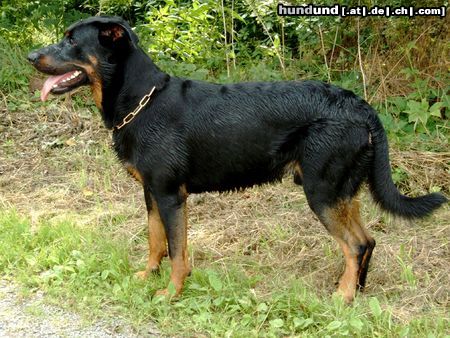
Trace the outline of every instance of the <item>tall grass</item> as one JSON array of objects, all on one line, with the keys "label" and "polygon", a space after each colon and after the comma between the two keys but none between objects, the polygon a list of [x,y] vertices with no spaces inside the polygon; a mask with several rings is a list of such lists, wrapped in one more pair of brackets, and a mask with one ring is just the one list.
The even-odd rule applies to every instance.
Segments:
[{"label": "tall grass", "polygon": [[11,92],[15,90],[23,90],[27,88],[30,74],[32,73],[32,69],[29,65],[26,59],[27,51],[22,47],[20,47],[9,42],[0,35],[0,90],[3,92]]}]

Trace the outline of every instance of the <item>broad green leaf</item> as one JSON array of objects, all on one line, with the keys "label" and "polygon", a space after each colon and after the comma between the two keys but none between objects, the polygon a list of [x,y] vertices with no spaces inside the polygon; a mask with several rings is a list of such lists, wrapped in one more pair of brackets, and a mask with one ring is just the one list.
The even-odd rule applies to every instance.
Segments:
[{"label": "broad green leaf", "polygon": [[223,286],[221,281],[216,274],[212,273],[211,272],[208,276],[209,283],[213,289],[217,292],[221,291]]},{"label": "broad green leaf", "polygon": [[379,302],[377,298],[375,297],[371,297],[369,301],[369,306],[371,310],[375,317],[380,317],[382,313],[382,310]]},{"label": "broad green leaf", "polygon": [[260,303],[257,307],[257,311],[260,312],[265,312],[269,309],[268,308],[267,304],[263,302],[264,303]]},{"label": "broad green leaf", "polygon": [[278,328],[279,328],[283,327],[284,323],[284,321],[282,319],[278,318],[276,319],[274,319],[269,322],[271,327]]},{"label": "broad green leaf", "polygon": [[336,330],[342,326],[342,322],[337,320],[335,321],[330,322],[327,326],[327,330],[331,331],[335,331]]},{"label": "broad green leaf", "polygon": [[441,112],[440,110],[443,106],[443,102],[436,102],[430,107],[429,111],[432,116],[441,117]]}]

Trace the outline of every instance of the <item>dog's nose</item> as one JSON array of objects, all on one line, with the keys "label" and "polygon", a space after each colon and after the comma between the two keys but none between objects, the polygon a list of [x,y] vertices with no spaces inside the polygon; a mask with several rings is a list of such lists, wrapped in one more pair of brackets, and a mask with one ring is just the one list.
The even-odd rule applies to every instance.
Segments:
[{"label": "dog's nose", "polygon": [[27,57],[28,61],[34,64],[35,63],[37,62],[40,56],[40,54],[34,51],[30,53],[29,53]]}]

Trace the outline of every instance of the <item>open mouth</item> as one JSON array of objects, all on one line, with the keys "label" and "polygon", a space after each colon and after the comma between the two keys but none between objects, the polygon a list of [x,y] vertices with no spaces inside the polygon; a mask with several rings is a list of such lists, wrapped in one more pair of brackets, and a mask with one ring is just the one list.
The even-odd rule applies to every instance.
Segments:
[{"label": "open mouth", "polygon": [[88,79],[86,73],[81,70],[74,70],[61,75],[51,76],[46,80],[41,91],[41,100],[45,101],[50,93],[55,94],[62,94],[78,87],[87,83]]}]

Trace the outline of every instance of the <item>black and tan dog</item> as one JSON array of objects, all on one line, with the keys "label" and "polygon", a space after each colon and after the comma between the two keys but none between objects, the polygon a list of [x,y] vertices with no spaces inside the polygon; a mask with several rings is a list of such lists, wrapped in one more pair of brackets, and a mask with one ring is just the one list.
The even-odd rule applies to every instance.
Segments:
[{"label": "black and tan dog", "polygon": [[415,198],[401,195],[392,181],[389,162],[387,138],[376,112],[364,101],[349,91],[319,82],[310,81],[294,82],[214,84],[173,77],[162,72],[138,46],[138,39],[126,22],[116,17],[94,17],[76,23],[67,29],[62,41],[28,54],[29,61],[41,72],[52,75],[44,84],[41,97],[44,101],[49,93],[61,94],[83,85],[89,85],[107,128],[112,129],[115,149],[119,158],[134,177],[142,183],[148,212],[150,253],[146,269],[137,275],[144,277],[158,268],[168,249],[172,265],[171,278],[177,293],[181,292],[185,278],[190,274],[187,247],[187,218],[186,201],[188,194],[209,191],[226,191],[279,180],[288,168],[294,168],[296,184],[302,184],[310,207],[341,246],[346,260],[346,268],[340,280],[339,291],[349,303],[358,288],[363,288],[375,241],[363,227],[356,195],[362,183],[367,181],[374,198],[383,209],[407,218],[423,217],[445,202],[447,198],[437,193]]}]

